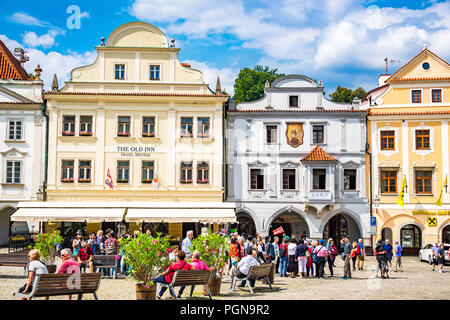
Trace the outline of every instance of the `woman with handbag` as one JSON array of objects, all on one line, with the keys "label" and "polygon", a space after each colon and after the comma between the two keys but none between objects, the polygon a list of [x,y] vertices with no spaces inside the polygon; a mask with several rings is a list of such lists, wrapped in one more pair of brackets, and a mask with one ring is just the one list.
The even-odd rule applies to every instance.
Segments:
[{"label": "woman with handbag", "polygon": [[318,244],[315,248],[313,252],[313,259],[316,265],[316,278],[323,278],[324,276],[324,268],[326,260],[328,256],[328,252],[325,246],[324,245],[324,241],[325,240],[321,239]]},{"label": "woman with handbag", "polygon": [[296,263],[296,258],[295,254],[297,245],[297,241],[295,239],[291,239],[289,244],[288,247],[288,254],[289,268],[288,272],[292,273],[291,274],[291,278],[295,278],[297,276],[295,276],[298,272],[298,263]]}]

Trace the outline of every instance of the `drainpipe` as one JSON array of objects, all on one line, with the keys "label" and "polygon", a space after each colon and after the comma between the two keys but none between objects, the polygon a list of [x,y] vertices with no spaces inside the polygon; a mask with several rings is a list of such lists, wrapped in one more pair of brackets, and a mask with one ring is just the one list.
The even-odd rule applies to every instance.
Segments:
[{"label": "drainpipe", "polygon": [[46,109],[47,101],[44,96],[44,102],[43,102],[41,111],[43,116],[47,120],[45,121],[46,125],[46,129],[45,127],[46,132],[45,145],[45,158],[44,165],[45,167],[44,172],[43,193],[43,201],[47,201],[47,189],[46,191],[47,185],[48,165],[48,149],[49,129],[49,117],[46,113]]},{"label": "drainpipe", "polygon": [[[366,114],[366,128],[367,132],[366,137],[366,152],[369,156],[369,191],[370,195],[369,202],[369,206],[370,218],[374,217],[373,216],[373,202],[372,181],[372,155],[369,151],[370,146],[368,142],[369,129],[368,124],[368,117]],[[373,243],[373,235],[371,233],[371,253],[373,256],[373,248],[374,244]]]}]

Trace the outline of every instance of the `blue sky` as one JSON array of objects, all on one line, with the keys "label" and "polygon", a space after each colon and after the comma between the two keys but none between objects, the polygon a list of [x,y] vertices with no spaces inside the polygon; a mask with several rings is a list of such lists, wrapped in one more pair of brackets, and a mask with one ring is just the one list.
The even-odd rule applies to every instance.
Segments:
[{"label": "blue sky", "polygon": [[[394,61],[389,65],[390,71],[394,71],[413,57],[427,44],[429,48],[444,59],[450,62],[450,1],[428,0],[419,1],[407,0],[390,1],[386,0],[226,0],[153,0],[37,1],[24,1],[0,0],[0,38],[11,49],[18,46],[25,47],[31,60],[26,63],[27,70],[32,71],[38,63],[42,66],[46,89],[50,86],[53,73],[57,73],[61,85],[74,67],[94,62],[96,56],[94,47],[99,44],[102,36],[106,38],[115,28],[124,23],[137,20],[149,22],[162,29],[168,37],[176,39],[176,46],[181,48],[180,61],[188,61],[194,68],[203,70],[205,81],[214,87],[216,76],[220,75],[223,86],[231,93],[235,78],[241,68],[260,64],[267,65],[287,74],[294,73],[301,74],[323,81],[328,94],[339,85],[354,88],[361,86],[368,90],[376,86],[378,74],[385,72],[384,57]],[[79,6],[81,16],[81,29],[69,29],[67,25],[68,14],[67,10],[70,5]]]}]

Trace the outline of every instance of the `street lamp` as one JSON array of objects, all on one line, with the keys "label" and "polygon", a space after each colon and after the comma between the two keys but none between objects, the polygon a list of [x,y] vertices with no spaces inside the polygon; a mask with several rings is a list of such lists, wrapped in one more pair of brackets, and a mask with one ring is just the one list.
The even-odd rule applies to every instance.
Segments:
[{"label": "street lamp", "polygon": [[374,200],[373,198],[373,203],[375,210],[376,208],[376,212],[378,215],[378,211],[380,200],[378,196],[375,196]]},{"label": "street lamp", "polygon": [[36,193],[38,201],[43,201],[43,194],[44,194],[41,187],[39,187],[38,191]]}]

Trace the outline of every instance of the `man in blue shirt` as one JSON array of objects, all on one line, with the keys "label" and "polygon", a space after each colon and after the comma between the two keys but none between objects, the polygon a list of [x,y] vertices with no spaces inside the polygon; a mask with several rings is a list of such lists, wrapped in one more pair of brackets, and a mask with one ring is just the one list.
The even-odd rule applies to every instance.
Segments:
[{"label": "man in blue shirt", "polygon": [[360,251],[359,255],[356,256],[357,262],[357,266],[358,270],[364,270],[363,268],[365,257],[364,250],[363,239],[360,238],[358,241],[357,245],[359,246],[360,250]]},{"label": "man in blue shirt", "polygon": [[185,252],[188,257],[189,255],[189,258],[192,254],[191,248],[192,244],[193,234],[193,230],[188,230],[190,231],[187,231],[186,237],[182,242],[182,246],[181,250]]},{"label": "man in blue shirt", "polygon": [[393,247],[388,239],[385,240],[384,249],[386,253],[386,258],[390,271],[392,268],[392,259]]},{"label": "man in blue shirt", "polygon": [[432,271],[435,271],[435,266],[437,263],[437,258],[439,254],[439,247],[438,242],[435,242],[434,246],[432,248]]},{"label": "man in blue shirt", "polygon": [[395,265],[394,266],[394,272],[397,272],[398,269],[401,272],[403,272],[402,267],[401,259],[402,253],[401,255],[402,250],[402,246],[399,243],[399,241],[395,241],[394,258]]}]

